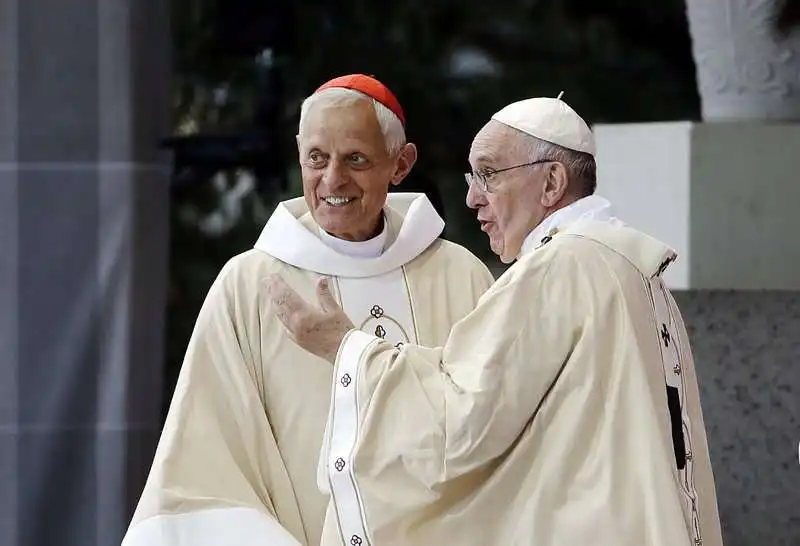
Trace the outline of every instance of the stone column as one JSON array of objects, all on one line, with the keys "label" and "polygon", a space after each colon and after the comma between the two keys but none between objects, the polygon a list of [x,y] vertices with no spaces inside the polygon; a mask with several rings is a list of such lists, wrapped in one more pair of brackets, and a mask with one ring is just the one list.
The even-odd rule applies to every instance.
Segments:
[{"label": "stone column", "polygon": [[119,544],[148,469],[160,428],[161,389],[168,238],[168,167],[157,149],[157,140],[169,133],[169,51],[168,4],[160,0],[0,0],[0,544],[11,546],[107,546]]},{"label": "stone column", "polygon": [[707,121],[742,120],[800,120],[800,33],[786,39],[777,39],[771,27],[778,0],[686,0],[689,25],[700,93],[703,119]]}]

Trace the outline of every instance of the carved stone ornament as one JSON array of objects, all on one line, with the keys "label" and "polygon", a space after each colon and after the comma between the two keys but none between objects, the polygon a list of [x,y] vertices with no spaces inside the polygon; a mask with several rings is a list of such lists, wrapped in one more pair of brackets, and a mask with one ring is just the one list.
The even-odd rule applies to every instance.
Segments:
[{"label": "carved stone ornament", "polygon": [[785,38],[778,38],[771,28],[777,0],[686,0],[688,17],[702,106],[702,113],[704,121],[769,120],[800,120],[800,32]]}]

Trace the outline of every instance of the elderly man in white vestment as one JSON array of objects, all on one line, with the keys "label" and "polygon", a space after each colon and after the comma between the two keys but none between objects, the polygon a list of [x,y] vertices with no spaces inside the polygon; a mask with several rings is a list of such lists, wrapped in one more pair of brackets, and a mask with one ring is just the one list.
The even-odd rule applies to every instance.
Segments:
[{"label": "elderly man in white vestment", "polygon": [[335,363],[332,401],[321,468],[331,484],[333,497],[321,545],[607,546],[720,546],[722,542],[715,490],[692,355],[679,311],[661,276],[677,255],[671,248],[612,217],[609,203],[595,194],[595,143],[589,127],[561,98],[530,98],[502,108],[478,133],[470,150],[467,205],[474,209],[495,253],[506,263],[516,261],[482,298],[475,310],[457,324],[443,345],[414,343],[399,347],[349,325],[330,297],[323,294],[321,310],[310,306],[278,277],[270,279],[270,293],[282,321],[301,346]]},{"label": "elderly man in white vestment", "polygon": [[264,278],[279,272],[293,288],[306,297],[314,295],[319,277],[329,277],[336,304],[344,308],[344,319],[395,347],[404,344],[443,345],[453,324],[468,314],[493,281],[487,267],[466,249],[438,238],[445,224],[423,194],[387,194],[389,185],[401,183],[417,159],[414,145],[406,142],[403,112],[393,94],[377,80],[360,74],[330,80],[302,104],[298,141],[304,196],[278,205],[253,249],[229,260],[213,284],[197,320],[149,478],[123,544],[129,546],[318,546],[329,498],[317,485],[317,466],[329,405],[333,370],[330,362],[301,350],[284,332],[270,305]]}]

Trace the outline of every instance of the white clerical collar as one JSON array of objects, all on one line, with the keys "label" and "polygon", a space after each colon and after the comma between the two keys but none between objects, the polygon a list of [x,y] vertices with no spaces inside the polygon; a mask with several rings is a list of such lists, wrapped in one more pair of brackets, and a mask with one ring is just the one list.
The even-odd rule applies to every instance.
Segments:
[{"label": "white clerical collar", "polygon": [[425,195],[420,193],[389,193],[384,210],[386,225],[386,234],[381,254],[374,257],[353,257],[333,248],[324,242],[309,212],[304,198],[300,197],[278,204],[263,230],[254,247],[286,263],[302,269],[325,275],[362,278],[384,274],[403,266],[424,252],[440,235],[444,228],[444,222]]},{"label": "white clerical collar", "polygon": [[554,213],[541,222],[525,239],[521,247],[520,256],[524,255],[538,247],[557,231],[561,231],[568,225],[581,220],[591,219],[601,221],[615,221],[612,211],[611,203],[604,198],[597,195],[592,195],[580,199]]},{"label": "white clerical collar", "polygon": [[362,241],[350,241],[338,238],[328,233],[320,227],[318,230],[320,237],[325,244],[334,250],[342,254],[356,258],[376,258],[382,254],[388,237],[388,223],[384,216],[383,223],[383,228],[380,234],[368,240]]}]

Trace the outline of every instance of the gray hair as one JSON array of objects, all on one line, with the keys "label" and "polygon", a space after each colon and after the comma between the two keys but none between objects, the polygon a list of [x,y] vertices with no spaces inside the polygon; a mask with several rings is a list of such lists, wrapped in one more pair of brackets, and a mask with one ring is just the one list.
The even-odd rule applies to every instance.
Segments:
[{"label": "gray hair", "polygon": [[572,150],[525,134],[525,139],[520,139],[520,144],[525,147],[524,152],[533,161],[541,159],[553,160],[563,164],[566,169],[570,187],[581,197],[592,195],[596,189],[596,164],[593,156],[588,153]]},{"label": "gray hair", "polygon": [[358,91],[346,88],[329,88],[310,96],[303,101],[301,108],[299,126],[299,132],[302,132],[303,123],[311,106],[315,104],[323,104],[327,106],[347,106],[361,100],[369,100],[372,104],[385,141],[386,150],[389,155],[393,155],[399,152],[406,143],[406,137],[404,128],[398,117],[386,106],[372,98]]}]

